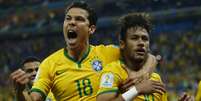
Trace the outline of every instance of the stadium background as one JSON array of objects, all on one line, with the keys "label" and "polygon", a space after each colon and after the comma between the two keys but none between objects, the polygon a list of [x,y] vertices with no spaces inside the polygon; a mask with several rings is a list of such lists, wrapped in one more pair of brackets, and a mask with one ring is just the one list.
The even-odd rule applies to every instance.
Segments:
[{"label": "stadium background", "polygon": [[[96,10],[99,17],[98,25],[96,33],[92,36],[90,40],[92,44],[109,44],[113,43],[118,45],[116,34],[117,30],[117,18],[124,14],[137,11],[149,12],[153,18],[154,28],[151,34],[151,49],[153,54],[159,54],[163,57],[162,60],[157,68],[166,84],[168,90],[170,101],[174,101],[182,91],[186,91],[192,94],[195,94],[198,81],[201,80],[201,8],[201,0],[84,0],[87,2]],[[62,32],[64,16],[64,10],[66,6],[72,2],[72,0],[0,0],[0,51],[0,101],[6,101],[11,100],[11,90],[8,78],[9,73],[19,67],[20,67],[20,61],[25,57],[31,55],[37,56],[42,59],[43,59],[53,52],[65,46]]]}]

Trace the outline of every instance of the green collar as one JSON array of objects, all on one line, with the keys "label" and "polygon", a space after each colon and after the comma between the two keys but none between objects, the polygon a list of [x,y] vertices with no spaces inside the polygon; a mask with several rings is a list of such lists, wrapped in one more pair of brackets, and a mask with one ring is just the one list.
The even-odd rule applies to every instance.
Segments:
[{"label": "green collar", "polygon": [[84,54],[80,61],[75,60],[74,58],[69,55],[67,50],[68,49],[64,48],[64,55],[69,59],[74,62],[78,64],[80,68],[81,65],[80,65],[83,60],[89,55],[91,48],[91,46],[89,46],[87,50]]}]

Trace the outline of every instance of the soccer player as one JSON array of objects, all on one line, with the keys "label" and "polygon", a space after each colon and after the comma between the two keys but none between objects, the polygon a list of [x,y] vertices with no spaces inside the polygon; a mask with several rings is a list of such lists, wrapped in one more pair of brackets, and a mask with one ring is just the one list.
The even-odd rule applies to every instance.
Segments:
[{"label": "soccer player", "polygon": [[[98,78],[104,66],[109,63],[119,58],[119,48],[112,46],[114,45],[103,46],[105,45],[94,46],[89,44],[89,36],[93,34],[96,28],[97,17],[95,13],[86,3],[82,2],[74,2],[66,9],[64,22],[63,27],[63,32],[66,44],[66,46],[49,56],[44,60],[40,66],[35,83],[34,84],[31,91],[31,96],[32,100],[37,101],[42,101],[48,93],[50,89],[57,100],[62,101],[95,101],[97,92],[99,87],[99,82]],[[150,72],[153,70],[149,68],[155,66],[155,60],[151,55],[149,56],[150,60],[139,73],[143,75],[149,71]],[[142,77],[140,76],[133,75],[129,81],[129,84],[131,84],[135,81],[133,77]],[[26,82],[24,78],[18,81],[22,83]],[[21,72],[22,75],[22,70],[17,73]],[[131,85],[127,85],[128,88]]]},{"label": "soccer player", "polygon": [[[21,71],[22,69],[25,73],[25,77],[27,75],[29,75],[29,78],[25,79],[27,80],[27,83],[23,84],[24,85],[18,84],[15,82],[19,80],[18,78],[17,80],[17,76],[21,76],[19,74],[15,74],[18,72],[14,72],[10,75],[12,76],[12,74],[14,79],[15,84],[14,84],[16,92],[16,97],[17,101],[25,101],[23,100],[29,101],[31,100],[29,96],[30,92],[31,92],[31,88],[35,79],[37,71],[38,71],[38,68],[40,64],[40,60],[36,57],[31,56],[26,58],[25,59],[22,63],[22,66]],[[50,94],[49,92],[48,97],[46,97],[46,101],[55,101],[54,97],[53,96],[51,92]],[[18,71],[20,71],[19,69]]]},{"label": "soccer player", "polygon": [[[142,81],[133,85],[128,91],[122,90],[118,87],[133,73],[137,73],[137,71],[141,70],[143,65],[147,59],[149,47],[149,34],[151,30],[151,26],[150,17],[145,13],[133,13],[126,15],[121,19],[121,20],[119,40],[120,38],[120,47],[121,57],[120,59],[109,64],[103,69],[103,72],[100,81],[100,88],[98,92],[97,99],[97,101],[167,101],[167,96],[159,74],[155,73],[150,74],[150,79],[148,75],[148,81],[146,76],[143,81]],[[144,84],[146,84],[149,83],[153,86],[144,86]]]},{"label": "soccer player", "polygon": [[198,85],[198,87],[196,95],[195,101],[201,101],[201,80]]}]

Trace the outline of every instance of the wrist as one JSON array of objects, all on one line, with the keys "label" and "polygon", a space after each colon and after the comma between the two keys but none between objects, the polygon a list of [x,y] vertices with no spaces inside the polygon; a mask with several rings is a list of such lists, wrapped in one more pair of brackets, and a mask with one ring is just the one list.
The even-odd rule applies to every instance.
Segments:
[{"label": "wrist", "polygon": [[133,86],[133,87],[124,93],[123,92],[122,96],[125,101],[130,101],[139,94],[138,93],[138,92],[135,86]]}]

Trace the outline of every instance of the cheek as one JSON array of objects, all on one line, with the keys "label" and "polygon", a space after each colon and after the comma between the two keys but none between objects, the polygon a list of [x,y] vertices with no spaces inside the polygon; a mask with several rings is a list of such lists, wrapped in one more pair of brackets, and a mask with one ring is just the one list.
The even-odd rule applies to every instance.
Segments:
[{"label": "cheek", "polygon": [[130,48],[131,49],[135,49],[137,46],[137,42],[133,41],[129,41],[128,44],[128,45]]},{"label": "cheek", "polygon": [[63,28],[63,32],[66,33],[67,31],[67,25],[64,21]]},{"label": "cheek", "polygon": [[79,24],[81,25],[77,27],[81,30],[79,30],[80,32],[81,34],[82,32],[82,37],[88,36],[89,32],[89,28],[88,25],[84,24]]},{"label": "cheek", "polygon": [[149,43],[146,43],[145,46],[146,49],[149,50]]},{"label": "cheek", "polygon": [[67,27],[67,22],[65,21],[64,20],[63,25],[64,28]]},{"label": "cheek", "polygon": [[87,24],[83,23],[79,24],[78,28],[81,29],[81,30],[86,32],[87,31],[88,33],[89,29],[89,26]]}]

